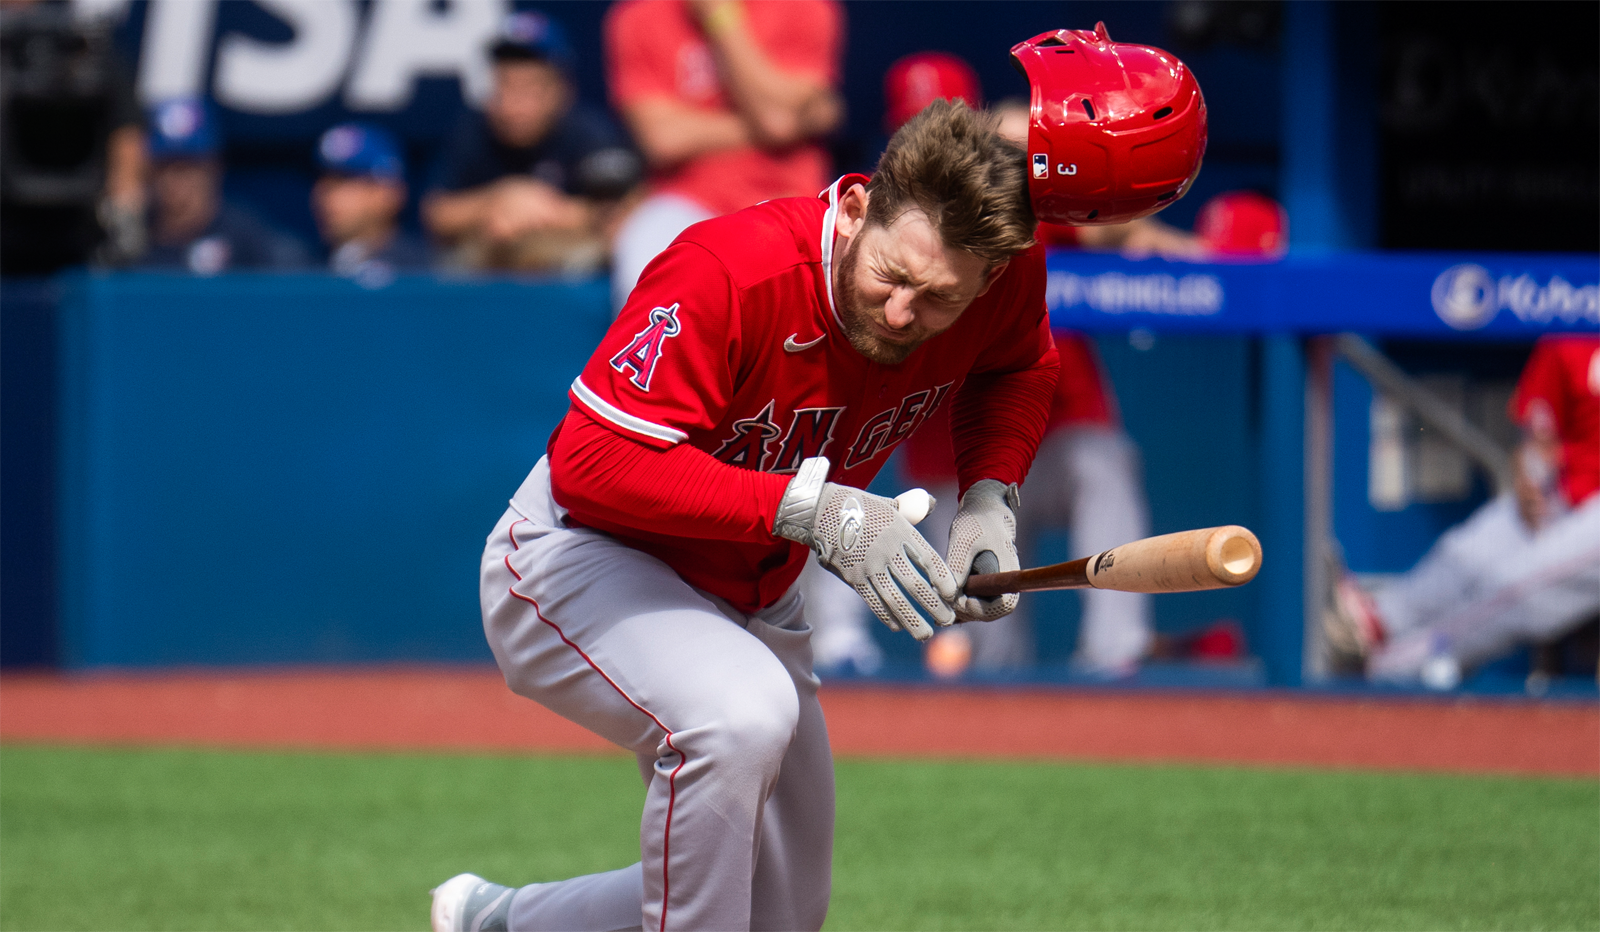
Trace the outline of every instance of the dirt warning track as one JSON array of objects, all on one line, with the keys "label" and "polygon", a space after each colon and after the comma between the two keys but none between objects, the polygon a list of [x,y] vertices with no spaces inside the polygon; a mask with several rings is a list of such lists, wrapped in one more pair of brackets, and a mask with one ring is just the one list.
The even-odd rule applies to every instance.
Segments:
[{"label": "dirt warning track", "polygon": [[[822,696],[835,753],[846,755],[1041,758],[1117,761],[1170,761],[1600,776],[1600,708],[1590,704],[1543,704],[1517,701],[1337,698],[1283,694],[1186,694],[825,685]],[[507,690],[497,672],[479,667],[377,670],[61,675],[10,675],[0,678],[0,741],[340,749],[443,749],[461,751],[614,752],[607,742]]]}]

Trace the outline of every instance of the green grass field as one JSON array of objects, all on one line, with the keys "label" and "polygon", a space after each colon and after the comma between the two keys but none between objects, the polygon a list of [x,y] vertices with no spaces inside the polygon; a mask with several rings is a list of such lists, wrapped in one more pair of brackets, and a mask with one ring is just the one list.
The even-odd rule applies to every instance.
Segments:
[{"label": "green grass field", "polygon": [[[1595,781],[1408,775],[1205,767],[850,760],[841,762],[832,929],[1600,929],[1600,787]],[[510,884],[621,866],[636,857],[640,786],[632,760],[620,757],[517,757],[374,754],[293,754],[7,746],[0,750],[0,929],[424,929],[430,885],[465,869]]]}]

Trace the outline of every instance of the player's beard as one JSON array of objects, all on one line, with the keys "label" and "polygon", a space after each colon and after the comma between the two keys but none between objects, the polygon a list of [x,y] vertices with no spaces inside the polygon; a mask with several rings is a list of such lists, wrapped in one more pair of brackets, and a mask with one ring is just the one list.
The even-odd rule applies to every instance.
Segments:
[{"label": "player's beard", "polygon": [[854,348],[871,361],[885,365],[896,365],[905,361],[931,334],[914,325],[906,332],[907,342],[890,342],[879,334],[877,326],[887,327],[884,306],[870,306],[856,286],[856,274],[859,257],[860,236],[853,238],[835,265],[834,292],[838,310],[847,338]]}]

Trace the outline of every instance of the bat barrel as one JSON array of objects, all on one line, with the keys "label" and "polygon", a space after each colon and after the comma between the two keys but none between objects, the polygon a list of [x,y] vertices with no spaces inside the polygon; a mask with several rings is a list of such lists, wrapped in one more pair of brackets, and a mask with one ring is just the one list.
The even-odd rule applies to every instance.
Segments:
[{"label": "bat barrel", "polygon": [[1155,593],[1195,591],[1237,586],[1252,580],[1259,571],[1263,554],[1255,534],[1240,526],[1233,525],[1179,532],[1135,541],[1089,557],[1050,566],[1008,572],[970,576],[965,592],[978,598],[992,598],[1004,593],[1089,587],[1125,591]]},{"label": "bat barrel", "polygon": [[1090,585],[1097,588],[1150,593],[1192,591],[1238,586],[1254,578],[1261,566],[1261,547],[1254,534],[1239,525],[1185,531],[1139,540],[1113,548],[1090,559],[1087,573]]}]

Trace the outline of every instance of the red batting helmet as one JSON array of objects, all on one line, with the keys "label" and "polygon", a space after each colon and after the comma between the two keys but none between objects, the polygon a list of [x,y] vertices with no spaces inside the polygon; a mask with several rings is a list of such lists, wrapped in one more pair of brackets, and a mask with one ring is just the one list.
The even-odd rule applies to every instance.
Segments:
[{"label": "red batting helmet", "polygon": [[1036,216],[1042,221],[1082,225],[1124,222],[1156,212],[1184,195],[1198,173],[1207,139],[1206,109],[1201,92],[1190,70],[1173,55],[1152,47],[1112,42],[1102,22],[1093,30],[1059,30],[1038,35],[1011,48],[1013,62],[1030,82],[1029,187]]},{"label": "red batting helmet", "polygon": [[969,64],[957,56],[941,52],[922,52],[906,56],[896,61],[886,73],[884,85],[886,106],[885,122],[887,131],[892,134],[935,99],[963,100],[975,110],[983,106],[978,77]]}]

